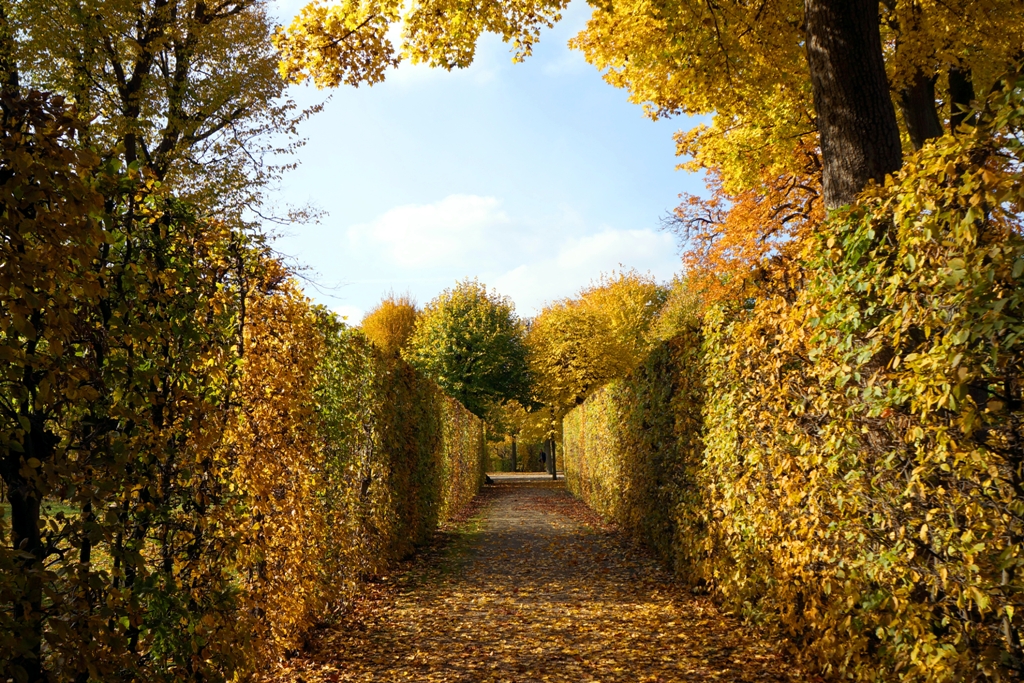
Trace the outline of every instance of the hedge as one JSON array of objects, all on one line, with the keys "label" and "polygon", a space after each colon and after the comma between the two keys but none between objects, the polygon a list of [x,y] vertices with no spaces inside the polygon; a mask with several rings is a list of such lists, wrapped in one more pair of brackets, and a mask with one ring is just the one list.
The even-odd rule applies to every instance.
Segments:
[{"label": "hedge", "polygon": [[310,629],[345,608],[363,580],[410,550],[477,492],[484,476],[483,424],[405,363],[379,353],[362,337],[304,298],[259,240],[200,217],[133,170],[108,166],[75,144],[75,124],[59,101],[35,94],[6,104],[0,139],[0,194],[3,198],[0,285],[0,471],[4,506],[0,507],[0,678],[7,680],[235,681],[301,646]]},{"label": "hedge", "polygon": [[1019,84],[1001,95],[974,132],[928,144],[886,187],[870,190],[859,204],[835,215],[802,245],[802,256],[753,302],[712,309],[683,334],[658,348],[634,374],[603,389],[565,419],[565,463],[570,489],[658,551],[690,585],[711,590],[730,609],[785,636],[794,655],[815,670],[847,679],[923,681],[1018,680],[1024,671],[1021,618],[1024,601],[1024,342],[1024,247],[1020,218],[1024,204],[1019,135],[1024,117]]}]

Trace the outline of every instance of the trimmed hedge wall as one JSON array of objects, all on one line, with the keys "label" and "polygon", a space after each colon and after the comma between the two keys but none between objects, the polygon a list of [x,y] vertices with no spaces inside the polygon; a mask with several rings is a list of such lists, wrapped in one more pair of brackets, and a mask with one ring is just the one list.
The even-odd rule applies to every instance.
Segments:
[{"label": "trimmed hedge wall", "polygon": [[409,551],[478,491],[485,466],[482,422],[402,361],[384,354],[300,294],[287,272],[256,240],[196,215],[130,169],[123,174],[75,145],[75,123],[58,101],[36,95],[12,103],[0,135],[0,230],[0,478],[0,680],[237,681],[301,646],[310,629],[345,607],[365,578]]},{"label": "trimmed hedge wall", "polygon": [[570,490],[659,552],[691,586],[708,588],[731,609],[786,636],[794,654],[814,669],[846,679],[911,681],[1018,680],[1024,673],[1024,389],[1024,274],[1022,147],[1017,136],[1024,116],[1019,87],[979,131],[934,142],[908,161],[899,175],[805,240],[800,262],[775,275],[762,297],[746,306],[712,309],[691,329],[657,349],[632,375],[603,389],[565,418],[565,463]]}]

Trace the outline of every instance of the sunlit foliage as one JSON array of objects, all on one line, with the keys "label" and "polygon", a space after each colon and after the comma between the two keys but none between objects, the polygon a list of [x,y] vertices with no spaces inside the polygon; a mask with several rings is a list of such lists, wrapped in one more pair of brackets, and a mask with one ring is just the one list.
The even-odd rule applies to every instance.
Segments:
[{"label": "sunlit foliage", "polygon": [[526,362],[526,349],[523,324],[516,314],[513,303],[477,281],[468,279],[446,290],[428,304],[421,314],[404,356],[409,362],[434,380],[447,392],[477,415],[483,417],[494,407],[511,400],[530,401],[530,377]]},{"label": "sunlit foliage", "polygon": [[398,354],[407,346],[414,330],[419,313],[415,303],[409,295],[396,295],[392,293],[384,297],[379,304],[369,311],[361,323],[360,328],[364,335],[382,350],[392,354]]},{"label": "sunlit foliage", "polygon": [[[599,7],[574,43],[613,85],[629,89],[632,101],[645,104],[652,115],[713,114],[711,125],[701,125],[678,136],[679,154],[692,157],[685,165],[694,169],[720,168],[723,188],[729,195],[760,187],[765,176],[776,178],[803,172],[800,150],[815,141],[816,130],[805,51],[802,2],[786,0],[758,3],[733,1],[711,4],[677,0],[656,3],[630,2]],[[891,88],[896,96],[919,81],[930,92],[929,106],[936,107],[936,88],[949,85],[949,73],[968,74],[982,93],[1019,54],[1024,41],[1024,21],[1015,0],[987,2],[894,1],[880,3],[882,38]],[[938,94],[939,115],[948,122],[956,112],[949,96]]]},{"label": "sunlit foliage", "polygon": [[278,55],[270,43],[273,23],[268,0],[234,0],[216,3],[187,0],[27,0],[5,4],[15,37],[15,56],[23,86],[61,94],[76,107],[82,123],[79,139],[105,156],[117,156],[128,164],[139,164],[203,213],[214,213],[221,219],[253,220],[256,216],[245,211],[263,205],[266,186],[279,178],[296,143],[295,126],[302,117],[284,97],[285,82],[277,72]]},{"label": "sunlit foliage", "polygon": [[665,341],[690,328],[705,305],[705,300],[701,293],[690,277],[676,277],[668,286],[665,300],[651,326],[650,335],[653,340]]},{"label": "sunlit foliage", "polygon": [[34,94],[2,100],[0,191],[3,199],[0,282],[0,470],[7,508],[0,517],[0,676],[17,680],[234,680],[300,644],[310,628],[345,606],[363,579],[405,554],[473,495],[482,481],[482,423],[401,360],[380,352],[299,294],[288,273],[257,240],[196,214],[150,178],[81,150],[73,137],[77,125],[60,100]]},{"label": "sunlit foliage", "polygon": [[[817,126],[805,47],[808,39],[803,2],[796,0],[697,2],[690,0],[636,1],[596,4],[587,26],[572,42],[612,85],[629,89],[631,101],[644,105],[652,117],[686,114],[712,115],[711,122],[678,134],[678,149],[689,169],[718,169],[723,190],[731,195],[759,188],[766,177],[774,179],[802,173],[804,164],[800,150],[817,148]],[[529,54],[541,28],[557,21],[566,3],[559,0],[454,5],[440,0],[421,0],[408,4],[375,0],[348,0],[336,3],[315,0],[275,40],[283,56],[281,71],[291,80],[313,79],[320,86],[379,82],[402,55],[448,69],[468,66],[482,32],[493,32],[512,43],[517,60]],[[898,107],[907,150],[962,120],[960,113],[973,97],[972,90],[983,94],[1011,62],[1019,57],[1024,40],[1024,17],[1018,0],[973,1],[891,0],[879,4],[879,22],[889,84]],[[401,22],[403,29],[400,45],[390,43],[388,28]]]},{"label": "sunlit foliage", "polygon": [[784,269],[778,266],[792,256],[795,240],[821,224],[824,217],[824,206],[821,200],[820,174],[812,151],[803,149],[804,166],[800,172],[774,177],[763,175],[759,187],[731,194],[723,188],[721,168],[710,169],[707,184],[711,196],[683,195],[684,200],[664,226],[679,236],[683,251],[683,262],[688,288],[698,295],[704,306],[719,301],[738,301],[753,294],[768,278],[781,278]]},{"label": "sunlit foliage", "polygon": [[666,291],[650,277],[633,271],[606,275],[580,292],[577,297],[560,301],[546,307],[532,323],[528,337],[531,365],[537,379],[536,395],[540,401],[554,409],[558,417],[579,404],[592,392],[613,378],[624,376],[646,355],[653,337],[652,327],[666,298]]},{"label": "sunlit foliage", "polygon": [[1024,558],[1024,515],[1020,442],[1024,289],[1022,97],[1024,82],[1014,73],[1010,86],[991,95],[975,130],[939,140],[912,156],[898,176],[800,241],[795,271],[805,276],[796,288],[765,288],[745,306],[714,306],[698,324],[655,351],[634,374],[604,390],[566,418],[566,469],[571,486],[656,548],[695,586],[706,586],[734,609],[790,638],[794,653],[819,670],[857,680],[959,681],[1019,679],[1023,658],[1020,619]]},{"label": "sunlit foliage", "polygon": [[[511,2],[486,2],[471,7],[453,4],[445,0],[426,0],[409,4],[396,0],[347,0],[336,3],[313,0],[294,19],[291,25],[275,33],[274,44],[282,53],[281,72],[288,80],[300,82],[310,78],[320,87],[333,87],[343,84],[355,86],[382,82],[388,67],[396,66],[403,55],[420,62],[449,69],[467,67],[472,63],[478,38],[485,32],[497,33],[507,42],[512,42],[518,59],[530,54],[541,30],[559,20],[568,0],[515,0]],[[388,34],[391,27],[402,21],[402,46],[396,48]]]},{"label": "sunlit foliage", "polygon": [[538,404],[523,405],[518,401],[511,401],[489,411],[487,421],[489,457],[493,466],[500,465],[496,471],[511,470],[514,463],[516,471],[543,471],[540,454],[546,443],[556,432],[550,409]]}]

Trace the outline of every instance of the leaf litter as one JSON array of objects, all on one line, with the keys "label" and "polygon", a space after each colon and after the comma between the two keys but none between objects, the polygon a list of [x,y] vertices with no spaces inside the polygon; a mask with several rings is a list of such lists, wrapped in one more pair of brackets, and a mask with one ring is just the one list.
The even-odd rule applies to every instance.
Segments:
[{"label": "leaf litter", "polygon": [[399,568],[392,575],[371,584],[347,616],[317,633],[307,650],[287,660],[265,678],[266,683],[355,681],[498,682],[542,681],[578,683],[704,681],[782,682],[814,680],[784,659],[778,648],[718,609],[709,598],[686,591],[648,555],[629,544],[582,503],[565,493],[563,483],[536,476],[498,476],[473,505],[471,515],[440,543]]}]

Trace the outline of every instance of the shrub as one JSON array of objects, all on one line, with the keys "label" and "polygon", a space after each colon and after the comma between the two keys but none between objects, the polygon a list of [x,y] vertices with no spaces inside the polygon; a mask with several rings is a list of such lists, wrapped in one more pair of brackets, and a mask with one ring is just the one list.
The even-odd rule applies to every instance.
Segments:
[{"label": "shrub", "polygon": [[19,680],[232,680],[298,646],[311,627],[345,606],[362,579],[409,551],[478,490],[483,474],[483,423],[404,362],[378,350],[301,295],[285,270],[256,240],[197,216],[133,169],[119,172],[73,145],[74,124],[59,101],[33,95],[23,101],[5,101],[0,139],[0,192],[4,197],[0,251],[0,468],[8,510],[0,507],[0,678]]},{"label": "shrub", "polygon": [[419,313],[415,303],[409,295],[396,295],[392,293],[384,297],[381,302],[367,313],[360,326],[361,331],[382,350],[396,355],[406,348],[415,328]]},{"label": "shrub", "polygon": [[799,261],[747,307],[711,308],[697,330],[671,340],[625,381],[611,385],[566,418],[566,463],[571,487],[670,559],[690,584],[710,586],[727,606],[789,636],[795,653],[824,672],[857,680],[955,681],[1016,679],[1023,672],[1020,619],[1024,589],[1024,459],[1021,455],[1024,357],[1024,241],[1020,219],[1024,206],[1021,83],[994,96],[975,131],[927,145],[883,188],[876,188],[804,240]]}]

